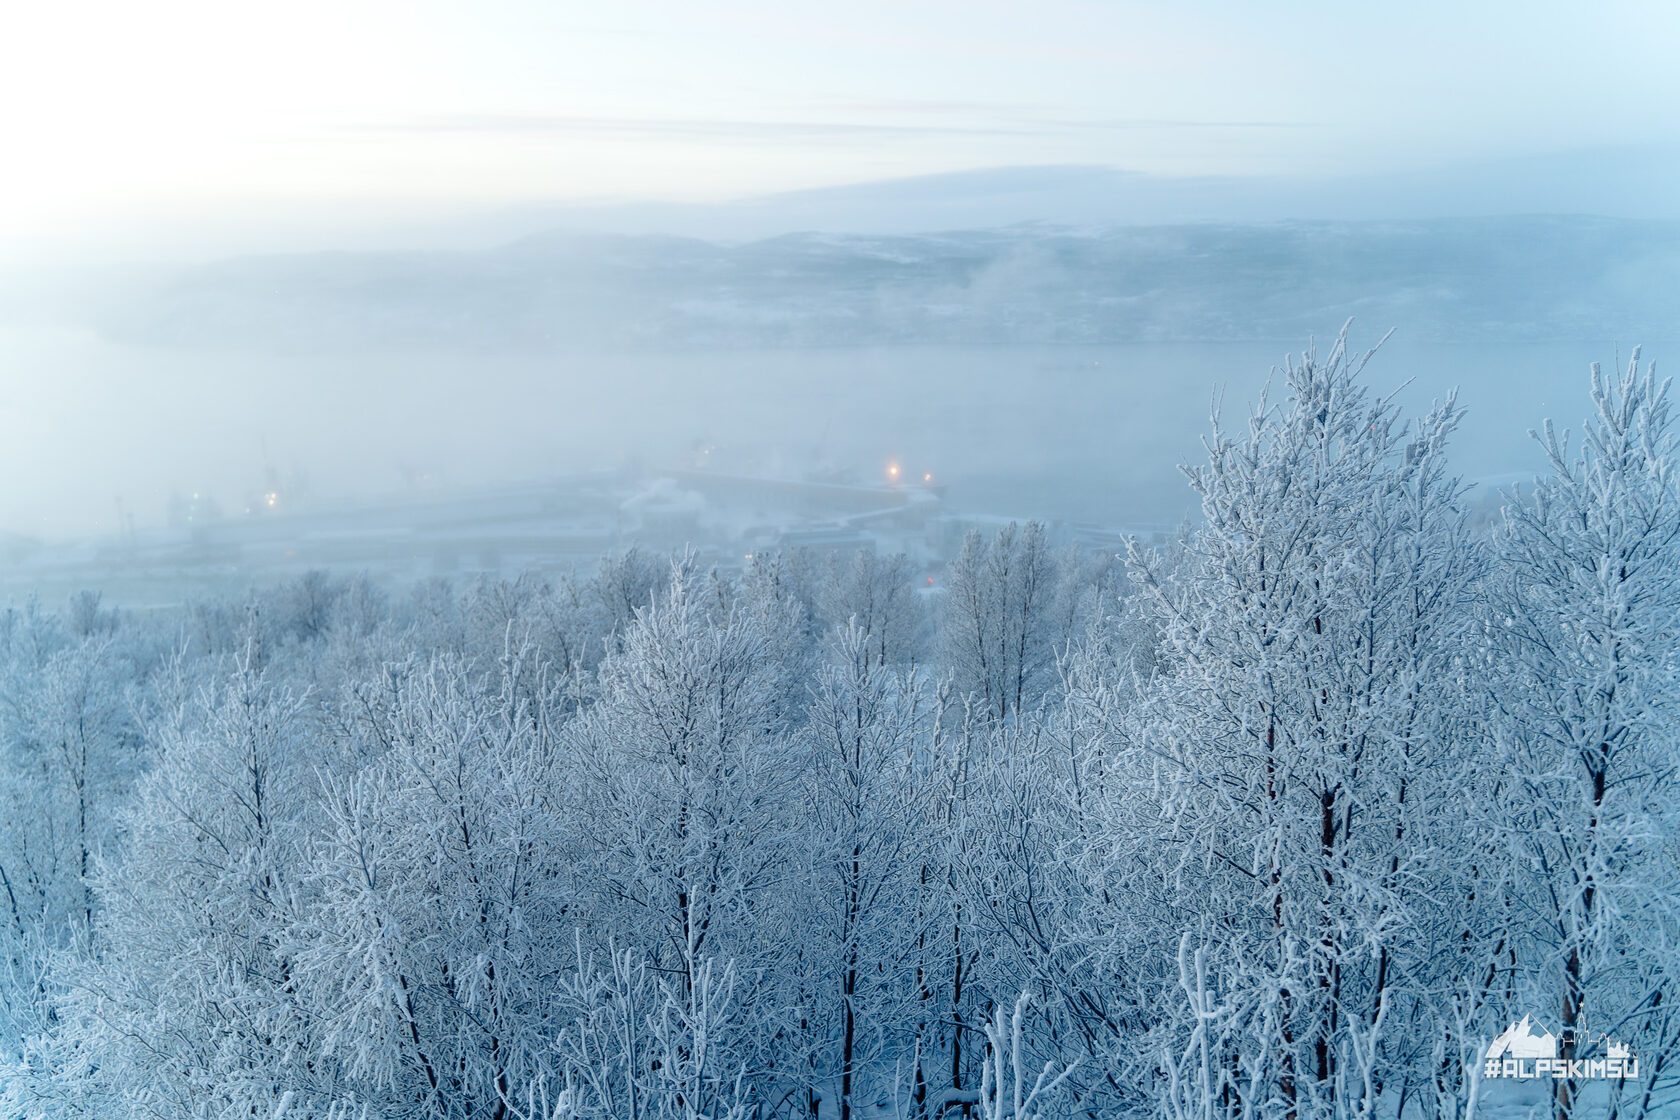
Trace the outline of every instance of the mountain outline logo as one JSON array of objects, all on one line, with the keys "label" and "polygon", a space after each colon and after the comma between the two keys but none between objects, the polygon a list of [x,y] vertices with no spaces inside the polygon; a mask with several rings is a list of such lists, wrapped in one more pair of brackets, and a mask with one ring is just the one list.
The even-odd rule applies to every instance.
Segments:
[{"label": "mountain outline logo", "polygon": [[1555,1036],[1534,1022],[1532,1016],[1526,1015],[1518,1022],[1514,1022],[1491,1043],[1486,1051],[1485,1058],[1490,1060],[1508,1057],[1519,1059],[1551,1059],[1557,1057],[1557,1041]]}]

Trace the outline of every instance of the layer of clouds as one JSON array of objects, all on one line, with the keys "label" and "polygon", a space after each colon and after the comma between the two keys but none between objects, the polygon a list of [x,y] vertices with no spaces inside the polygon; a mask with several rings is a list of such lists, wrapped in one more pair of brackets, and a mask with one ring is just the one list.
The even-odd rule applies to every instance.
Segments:
[{"label": "layer of clouds", "polygon": [[938,136],[1041,136],[1050,132],[1063,133],[1148,130],[1155,131],[1216,129],[1283,129],[1308,127],[1307,122],[1147,119],[1072,120],[1058,119],[1001,121],[992,123],[844,121],[830,120],[758,120],[510,114],[440,116],[346,127],[345,131],[353,135],[452,133],[485,136],[610,136],[719,142],[774,143],[844,139],[913,139]]}]

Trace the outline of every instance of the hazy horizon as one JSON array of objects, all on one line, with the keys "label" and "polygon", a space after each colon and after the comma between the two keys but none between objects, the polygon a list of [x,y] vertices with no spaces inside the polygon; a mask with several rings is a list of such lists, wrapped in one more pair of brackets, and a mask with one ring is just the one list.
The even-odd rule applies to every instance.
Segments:
[{"label": "hazy horizon", "polygon": [[[1668,57],[1680,31],[1676,9],[1624,0],[1594,6],[1413,3],[1401,13],[1304,0],[1278,5],[1100,3],[853,5],[843,11],[742,0],[700,8],[659,0],[586,11],[528,0],[504,0],[472,6],[301,3],[273,10],[171,0],[138,8],[108,2],[17,11],[0,52],[0,119],[15,171],[0,187],[0,237],[75,241],[92,231],[117,241],[147,227],[223,222],[246,229],[394,227],[528,207],[683,207],[1003,168],[1096,167],[1164,181],[1310,181],[1342,187],[1485,163],[1529,170],[1504,177],[1518,210],[1603,211],[1565,198],[1640,192],[1648,209],[1673,216],[1671,196],[1613,153],[1672,145],[1680,130],[1680,83]],[[1546,202],[1546,180],[1576,179]]]}]

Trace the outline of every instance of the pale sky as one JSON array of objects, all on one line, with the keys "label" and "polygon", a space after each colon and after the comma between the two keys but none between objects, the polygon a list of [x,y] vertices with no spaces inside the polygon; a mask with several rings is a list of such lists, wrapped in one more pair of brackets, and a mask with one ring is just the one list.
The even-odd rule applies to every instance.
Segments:
[{"label": "pale sky", "polygon": [[1071,0],[782,3],[294,0],[285,2],[0,0],[0,129],[7,150],[0,176],[0,235],[29,235],[149,213],[286,204],[410,206],[611,199],[712,200],[791,189],[973,168],[1078,163],[1175,174],[1363,174],[1479,156],[1523,155],[1601,145],[1671,144],[1680,139],[1680,5],[1661,2],[1329,2],[1125,4]]}]

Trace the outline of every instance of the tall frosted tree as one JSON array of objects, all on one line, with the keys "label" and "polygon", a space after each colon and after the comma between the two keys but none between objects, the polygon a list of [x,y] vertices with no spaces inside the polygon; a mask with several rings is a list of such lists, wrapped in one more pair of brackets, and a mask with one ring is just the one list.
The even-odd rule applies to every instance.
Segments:
[{"label": "tall frosted tree", "polygon": [[872,550],[861,550],[849,557],[830,557],[817,596],[821,613],[831,627],[853,623],[863,631],[872,658],[883,664],[913,662],[925,656],[925,614],[916,597],[914,565],[904,553],[880,557]]},{"label": "tall frosted tree", "polygon": [[[602,959],[622,950],[661,981],[664,1005],[681,1023],[706,1024],[706,1036],[670,1042],[681,1066],[692,1069],[688,1106],[699,1095],[722,1104],[740,1072],[769,1064],[759,1049],[776,1033],[774,1008],[746,997],[761,989],[748,982],[771,968],[777,955],[788,948],[786,931],[766,924],[773,911],[766,898],[782,877],[788,854],[787,800],[803,768],[780,723],[779,667],[758,621],[685,560],[674,563],[667,594],[639,610],[600,669],[600,702],[567,733],[581,815],[580,868],[592,885],[593,922],[586,937]],[[716,1013],[726,973],[742,978],[727,1022]]]},{"label": "tall frosted tree", "polygon": [[877,1075],[884,1057],[904,1046],[915,994],[913,924],[905,919],[914,911],[916,880],[927,857],[928,836],[916,804],[915,757],[927,744],[928,703],[914,674],[895,671],[881,663],[879,637],[853,622],[833,636],[831,660],[813,686],[810,717],[805,736],[811,755],[803,813],[811,870],[809,897],[800,908],[810,913],[811,953],[817,974],[813,985],[821,1071],[832,1077],[839,1120],[852,1120],[859,1092],[879,1093],[879,1085],[865,1085],[866,1075]]},{"label": "tall frosted tree", "polygon": [[75,944],[87,949],[95,933],[97,860],[115,838],[114,815],[130,788],[141,759],[140,737],[128,700],[141,682],[128,679],[134,667],[105,628],[87,625],[83,638],[57,633],[48,620],[37,616],[19,621],[34,633],[15,633],[3,665],[3,695],[0,699],[0,792],[9,808],[0,822],[0,946],[4,946],[4,971],[0,973],[0,1016],[11,1044],[34,1026],[46,1009],[41,978],[49,952]]},{"label": "tall frosted tree", "polygon": [[1053,673],[1056,639],[1051,623],[1061,582],[1058,558],[1050,548],[1044,524],[1030,521],[1024,526],[1011,522],[988,541],[978,530],[971,530],[947,570],[940,631],[945,667],[960,691],[978,698],[982,712],[1000,719],[1037,703]]},{"label": "tall frosted tree", "polygon": [[1405,968],[1395,955],[1407,951],[1437,864],[1451,863],[1427,809],[1448,796],[1455,768],[1451,684],[1474,573],[1457,503],[1460,486],[1443,468],[1444,445],[1460,414],[1451,399],[1414,424],[1405,423],[1391,397],[1374,397],[1359,380],[1369,355],[1349,355],[1343,335],[1324,358],[1310,351],[1285,371],[1286,400],[1275,406],[1264,398],[1236,432],[1216,420],[1207,463],[1186,471],[1205,513],[1174,573],[1135,553],[1134,576],[1157,610],[1162,664],[1139,740],[1144,753],[1167,764],[1162,841],[1175,856],[1161,871],[1196,903],[1184,921],[1218,976],[1218,992],[1183,992],[1186,1031],[1207,1033],[1205,1000],[1220,1004],[1224,1046],[1202,1051],[1186,1108],[1205,1116],[1231,1102],[1286,1116],[1361,1113],[1372,1106],[1371,1054]]},{"label": "tall frosted tree", "polygon": [[96,876],[98,902],[91,955],[64,963],[56,975],[62,996],[56,1029],[34,1047],[14,1088],[27,1094],[29,1112],[98,1116],[133,1114],[202,1117],[268,1113],[291,1090],[322,1087],[329,1073],[310,1059],[314,1025],[300,1004],[296,954],[286,935],[305,897],[303,860],[310,777],[300,700],[267,681],[248,654],[185,709],[166,714],[154,731],[157,755],[123,818],[128,844]]},{"label": "tall frosted tree", "polygon": [[506,1118],[512,1093],[543,1073],[555,1018],[555,992],[573,961],[575,890],[570,867],[575,854],[552,715],[564,705],[560,686],[523,646],[510,646],[498,665],[481,671],[449,659],[392,667],[387,713],[389,749],[328,790],[309,873],[317,893],[294,935],[321,1057],[343,1068],[346,1092],[378,1116]]},{"label": "tall frosted tree", "polygon": [[[1513,853],[1537,872],[1521,898],[1540,919],[1533,924],[1539,990],[1526,994],[1552,1002],[1563,1032],[1563,1055],[1577,1057],[1577,1035],[1621,1031],[1658,1039],[1673,999],[1673,945],[1680,887],[1675,864],[1677,785],[1677,691],[1680,687],[1680,506],[1666,383],[1640,369],[1637,349],[1624,373],[1613,378],[1592,367],[1592,412],[1575,447],[1549,423],[1538,437],[1551,469],[1527,495],[1508,505],[1502,544],[1504,575],[1492,630],[1501,651],[1504,761],[1511,786],[1504,828]],[[1558,1120],[1576,1115],[1580,1086],[1566,1079],[1556,1086]],[[1655,952],[1667,967],[1639,968]],[[1664,1060],[1659,1053],[1645,1067],[1655,1075]]]}]

